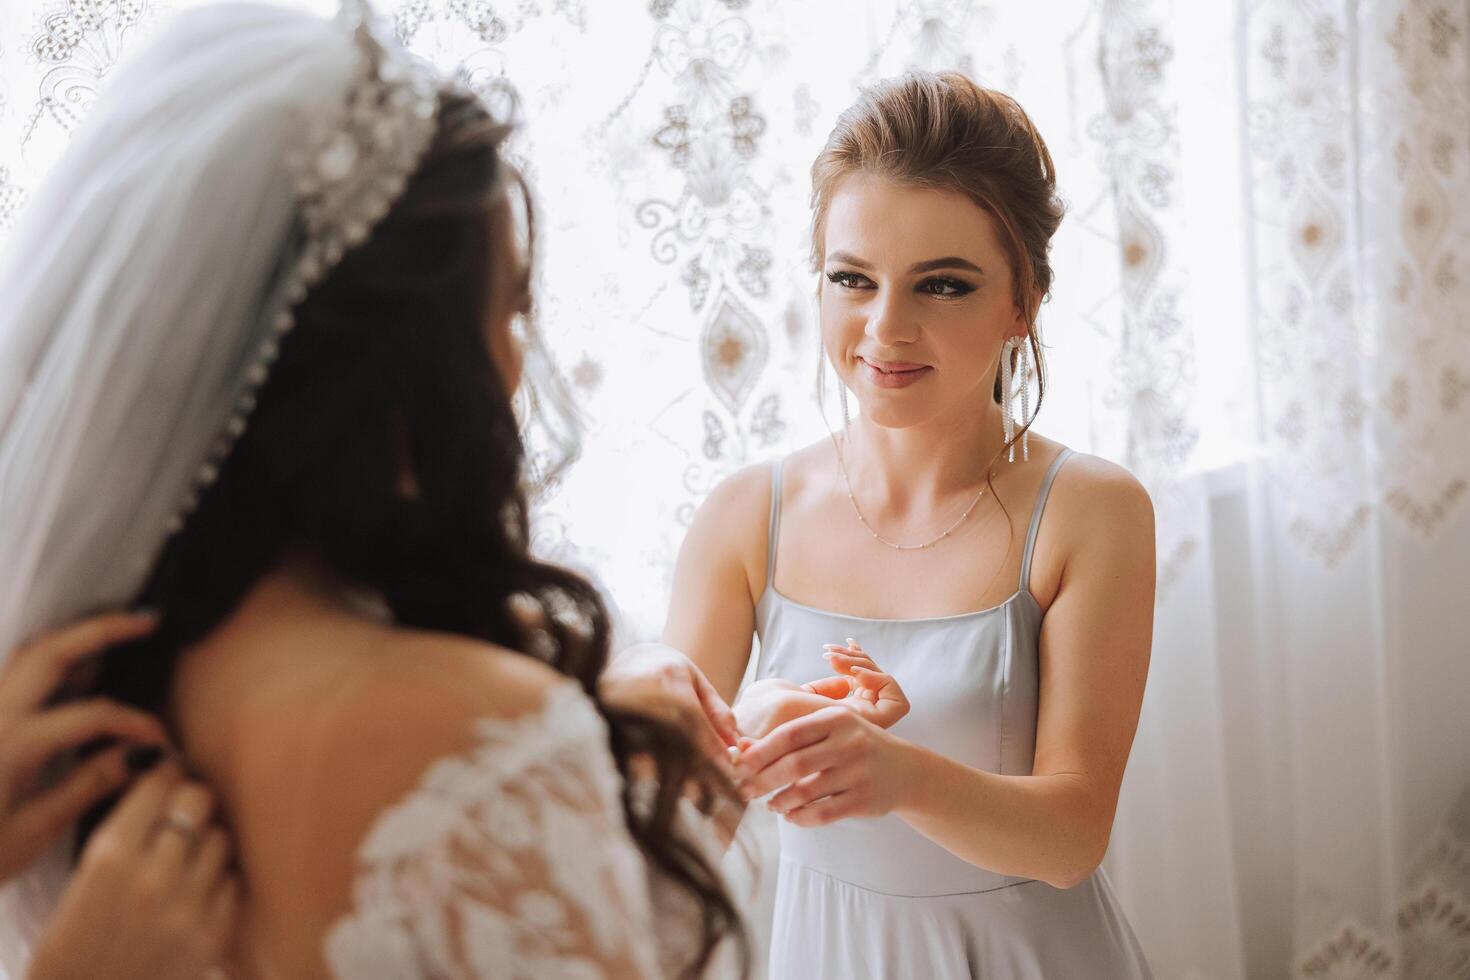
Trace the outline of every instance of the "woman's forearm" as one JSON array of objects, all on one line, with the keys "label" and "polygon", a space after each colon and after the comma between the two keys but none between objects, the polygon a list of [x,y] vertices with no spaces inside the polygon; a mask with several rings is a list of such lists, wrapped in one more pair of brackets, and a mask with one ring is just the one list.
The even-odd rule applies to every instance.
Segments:
[{"label": "woman's forearm", "polygon": [[1064,889],[1080,883],[1094,871],[1106,850],[1115,802],[1100,799],[1084,775],[1065,773],[1029,776],[1006,776],[975,769],[908,742],[912,777],[903,801],[894,811],[916,830],[966,862],[997,873],[1040,880]]}]

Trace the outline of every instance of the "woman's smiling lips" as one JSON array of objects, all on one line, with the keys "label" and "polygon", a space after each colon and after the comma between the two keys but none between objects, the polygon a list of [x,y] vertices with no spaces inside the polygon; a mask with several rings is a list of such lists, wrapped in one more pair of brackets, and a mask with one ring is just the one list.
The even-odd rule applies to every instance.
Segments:
[{"label": "woman's smiling lips", "polygon": [[865,358],[860,358],[863,364],[863,374],[870,383],[880,388],[903,388],[918,381],[934,370],[930,366],[906,362],[888,361],[876,361]]}]

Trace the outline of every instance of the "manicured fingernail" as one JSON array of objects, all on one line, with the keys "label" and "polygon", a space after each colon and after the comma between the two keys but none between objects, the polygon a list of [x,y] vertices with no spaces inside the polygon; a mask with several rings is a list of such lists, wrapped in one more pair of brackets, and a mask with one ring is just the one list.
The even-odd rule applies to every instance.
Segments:
[{"label": "manicured fingernail", "polygon": [[853,638],[849,637],[845,639],[846,646],[850,647],[855,646],[857,641]]},{"label": "manicured fingernail", "polygon": [[124,756],[125,764],[130,771],[136,774],[141,773],[151,768],[163,758],[163,749],[156,745],[137,745],[128,749]]}]

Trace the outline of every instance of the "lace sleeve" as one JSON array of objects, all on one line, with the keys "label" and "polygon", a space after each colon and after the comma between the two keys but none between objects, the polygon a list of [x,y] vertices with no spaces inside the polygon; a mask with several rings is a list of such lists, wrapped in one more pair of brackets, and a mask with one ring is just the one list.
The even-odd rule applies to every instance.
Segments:
[{"label": "lace sleeve", "polygon": [[435,762],[410,794],[378,817],[358,851],[352,911],[332,926],[325,939],[325,961],[338,980],[442,978],[654,978],[660,975],[646,864],[627,830],[620,802],[621,783],[608,750],[606,725],[589,700],[574,685],[561,684],[539,710],[515,719],[478,721],[475,744],[467,753]]}]

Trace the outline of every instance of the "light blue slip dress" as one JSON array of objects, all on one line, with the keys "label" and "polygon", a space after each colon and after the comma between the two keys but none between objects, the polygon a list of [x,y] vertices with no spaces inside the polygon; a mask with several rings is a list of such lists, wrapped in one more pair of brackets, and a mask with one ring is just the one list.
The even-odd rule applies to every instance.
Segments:
[{"label": "light blue slip dress", "polygon": [[[780,859],[770,957],[770,980],[893,980],[898,977],[919,980],[1151,980],[1149,968],[1102,869],[1065,891],[1039,881],[997,874],[968,864],[891,815],[877,819],[851,819],[809,830],[779,821]],[[1061,452],[1042,482],[1027,535],[1018,592],[996,607],[971,613],[923,619],[869,619],[810,608],[779,595],[773,587],[780,521],[781,462],[774,465],[766,588],[755,609],[760,651],[755,676],[805,683],[832,673],[822,657],[823,645],[854,637],[900,683],[911,702],[911,712],[891,730],[897,735],[972,767],[1003,774],[1028,775],[1032,770],[1039,697],[1038,639],[1043,612],[1028,589],[1033,551],[1051,484],[1069,452]]]}]

